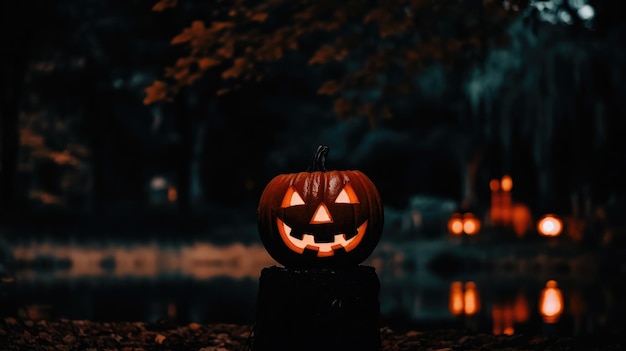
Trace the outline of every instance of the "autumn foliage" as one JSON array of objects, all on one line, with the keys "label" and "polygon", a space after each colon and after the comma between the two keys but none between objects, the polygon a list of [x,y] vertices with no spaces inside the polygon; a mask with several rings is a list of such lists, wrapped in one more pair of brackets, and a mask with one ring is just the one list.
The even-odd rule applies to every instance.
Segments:
[{"label": "autumn foliage", "polygon": [[[241,0],[218,0],[205,18],[196,20],[171,40],[171,45],[185,45],[187,54],[165,69],[164,80],[158,80],[146,89],[145,104],[171,100],[183,87],[193,84],[210,70],[219,70],[222,82],[216,94],[224,94],[248,82],[261,81],[268,71],[268,63],[282,60],[287,52],[297,50],[310,55],[309,66],[340,64],[342,74],[324,83],[319,87],[318,94],[335,97],[335,110],[339,118],[360,115],[373,119],[391,117],[391,112],[386,106],[386,97],[411,94],[419,92],[415,77],[425,68],[434,64],[440,64],[450,71],[459,66],[476,64],[487,46],[505,43],[505,26],[519,8],[508,6],[506,10],[499,1],[463,0],[398,0],[382,1],[360,0],[271,0],[263,1]],[[161,0],[153,6],[154,12],[176,7],[176,0]]]}]

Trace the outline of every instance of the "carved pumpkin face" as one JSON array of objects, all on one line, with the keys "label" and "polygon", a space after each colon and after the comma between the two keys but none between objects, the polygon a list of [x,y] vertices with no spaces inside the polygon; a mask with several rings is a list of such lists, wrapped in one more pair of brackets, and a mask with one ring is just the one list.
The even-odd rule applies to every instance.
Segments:
[{"label": "carved pumpkin face", "polygon": [[273,258],[284,265],[303,266],[340,266],[360,263],[370,255],[379,240],[382,229],[383,211],[378,192],[372,182],[361,171],[314,171],[280,175],[274,178],[266,187],[261,197],[258,210],[259,231],[264,245]]}]

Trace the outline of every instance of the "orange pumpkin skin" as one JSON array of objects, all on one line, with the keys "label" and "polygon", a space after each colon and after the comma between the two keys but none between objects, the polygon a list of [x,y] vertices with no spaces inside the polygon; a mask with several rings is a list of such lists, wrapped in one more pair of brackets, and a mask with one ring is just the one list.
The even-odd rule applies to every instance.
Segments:
[{"label": "orange pumpkin skin", "polygon": [[268,253],[277,261],[287,267],[336,267],[357,265],[366,259],[376,247],[382,232],[384,213],[379,194],[375,186],[365,174],[357,170],[344,171],[317,171],[278,175],[268,183],[261,196],[257,212],[260,237]]}]

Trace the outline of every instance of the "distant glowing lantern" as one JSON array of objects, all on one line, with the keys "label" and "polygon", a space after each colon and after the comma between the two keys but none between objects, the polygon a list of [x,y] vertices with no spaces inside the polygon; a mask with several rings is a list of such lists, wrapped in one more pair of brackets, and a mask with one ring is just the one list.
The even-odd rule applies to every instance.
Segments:
[{"label": "distant glowing lantern", "polygon": [[448,222],[448,228],[451,234],[460,235],[463,233],[463,220],[461,215],[457,213],[454,213]]},{"label": "distant glowing lantern", "polygon": [[470,213],[466,213],[463,217],[463,232],[464,232],[468,235],[472,235],[477,234],[480,228],[480,222],[474,215]]},{"label": "distant glowing lantern", "polygon": [[511,177],[508,175],[504,175],[501,180],[500,185],[502,191],[507,192],[511,191],[513,186],[513,182]]},{"label": "distant glowing lantern", "polygon": [[491,192],[491,200],[490,217],[492,225],[498,225],[511,226],[513,221],[512,200],[511,191],[513,187],[513,181],[510,175],[504,175],[500,180],[496,179],[492,179],[489,184]]},{"label": "distant glowing lantern", "polygon": [[489,184],[490,190],[493,192],[495,192],[499,190],[500,188],[500,181],[496,179],[492,179]]},{"label": "distant glowing lantern", "polygon": [[540,312],[542,316],[545,323],[556,323],[559,319],[563,311],[563,297],[561,291],[557,286],[557,282],[553,280],[549,280],[546,284],[546,287],[542,291],[540,300],[539,305]]},{"label": "distant glowing lantern", "polygon": [[464,315],[469,316],[474,315],[480,311],[480,300],[477,288],[475,282],[466,282],[464,286],[461,281],[456,281],[450,284],[449,307],[450,313],[454,316]]},{"label": "distant glowing lantern", "polygon": [[453,214],[448,222],[448,228],[449,232],[455,235],[460,235],[464,233],[468,235],[473,235],[477,233],[480,229],[481,224],[479,219],[475,217],[472,213],[466,213],[462,215],[456,213]]},{"label": "distant glowing lantern", "polygon": [[513,185],[512,179],[508,174],[502,177],[500,184],[502,190],[500,203],[502,207],[501,209],[502,213],[501,212],[502,220],[504,225],[510,227],[512,224],[513,217],[512,208],[512,197],[511,192]]},{"label": "distant glowing lantern", "polygon": [[561,220],[555,215],[546,215],[540,219],[537,225],[538,232],[544,236],[552,237],[557,236],[561,233],[563,228],[563,224]]}]

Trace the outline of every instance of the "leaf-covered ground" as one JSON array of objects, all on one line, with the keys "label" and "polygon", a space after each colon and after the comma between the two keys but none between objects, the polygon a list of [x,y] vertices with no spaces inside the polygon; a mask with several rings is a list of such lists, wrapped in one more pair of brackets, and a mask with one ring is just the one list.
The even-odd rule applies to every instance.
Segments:
[{"label": "leaf-covered ground", "polygon": [[[22,320],[10,317],[0,320],[0,350],[122,350],[126,351],[153,350],[235,351],[250,350],[251,334],[252,326],[228,324],[199,324],[195,323],[180,325],[168,322],[149,323],[133,322],[96,322],[81,320],[66,320],[44,321]],[[623,341],[600,337],[578,338],[566,338],[554,336],[532,336],[516,335],[510,336],[486,334],[469,334],[461,330],[415,331],[397,332],[389,328],[381,328],[382,347],[381,351],[428,350],[553,350],[624,350],[626,345]]]}]

